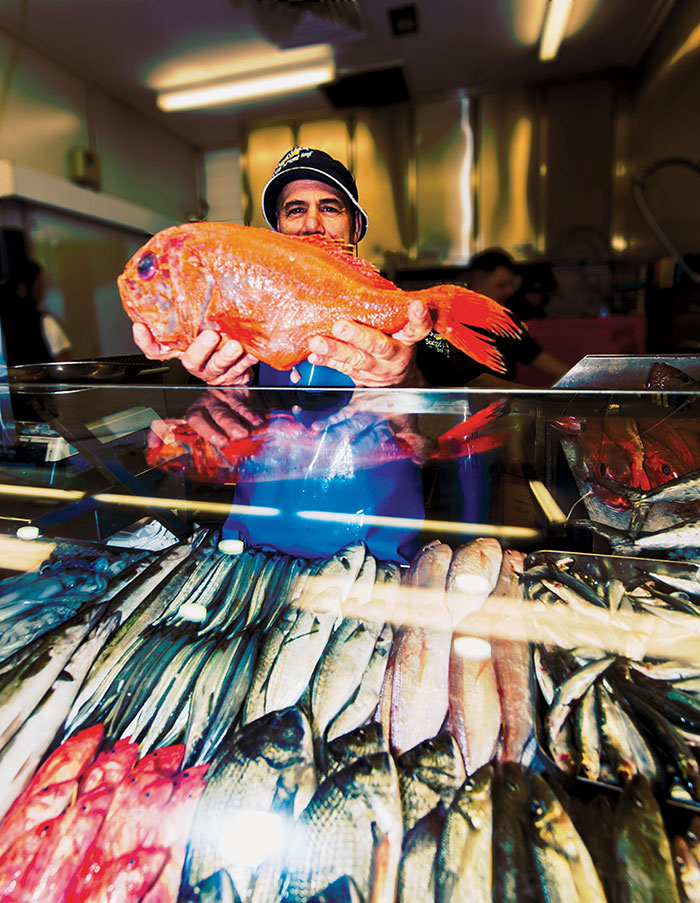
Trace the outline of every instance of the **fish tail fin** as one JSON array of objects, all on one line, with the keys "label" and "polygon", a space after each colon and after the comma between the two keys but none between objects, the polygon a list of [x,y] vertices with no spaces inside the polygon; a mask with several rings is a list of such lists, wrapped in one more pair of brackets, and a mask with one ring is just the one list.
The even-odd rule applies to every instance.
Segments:
[{"label": "fish tail fin", "polygon": [[492,299],[459,285],[440,285],[435,287],[411,293],[412,297],[423,302],[431,309],[437,312],[435,328],[438,333],[470,357],[496,371],[505,372],[506,368],[502,355],[494,343],[493,335],[517,339],[523,334],[523,327],[515,316],[503,306]]}]

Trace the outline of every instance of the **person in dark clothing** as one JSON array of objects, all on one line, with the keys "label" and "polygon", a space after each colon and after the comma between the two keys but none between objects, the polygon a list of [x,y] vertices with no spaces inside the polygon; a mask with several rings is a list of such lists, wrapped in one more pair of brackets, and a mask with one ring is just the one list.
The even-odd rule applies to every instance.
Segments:
[{"label": "person in dark clothing", "polygon": [[[432,332],[418,348],[417,365],[430,386],[456,387],[464,386],[476,379],[493,372],[476,363],[436,334]],[[467,279],[470,288],[513,310],[515,314],[521,316],[511,305],[511,300],[517,291],[519,279],[518,269],[514,261],[504,250],[494,248],[474,256],[469,264]],[[517,363],[532,365],[556,380],[568,370],[568,366],[547,352],[525,331],[519,340],[498,339],[496,343],[504,358],[506,373],[493,375],[510,382],[515,380]]]},{"label": "person in dark clothing", "polygon": [[34,261],[25,258],[13,263],[12,267],[0,281],[0,322],[4,339],[6,363],[10,366],[50,361],[51,355],[42,330],[42,313],[39,305],[42,268]]}]

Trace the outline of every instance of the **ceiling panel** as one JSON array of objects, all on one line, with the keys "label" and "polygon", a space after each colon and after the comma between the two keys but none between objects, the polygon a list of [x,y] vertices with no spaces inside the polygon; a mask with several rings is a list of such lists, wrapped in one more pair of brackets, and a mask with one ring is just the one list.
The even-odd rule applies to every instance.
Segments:
[{"label": "ceiling panel", "polygon": [[[395,0],[356,0],[360,30],[329,26],[322,16],[289,16],[299,0],[142,0],[4,0],[0,5],[0,30],[46,55],[116,98],[146,114],[195,145],[208,148],[233,144],[241,126],[264,118],[332,111],[333,107],[324,92],[317,89],[287,98],[199,112],[161,113],[155,105],[155,87],[193,82],[247,66],[261,55],[280,52],[279,46],[332,36],[340,77],[398,64],[402,68],[410,97],[415,100],[458,89],[479,90],[575,77],[627,65],[641,47],[650,22],[674,0],[576,0],[567,37],[557,61],[542,65],[537,58],[537,42],[546,0],[416,0],[417,34],[392,34],[389,11],[408,4]],[[321,11],[338,0],[322,0],[314,5]]]}]

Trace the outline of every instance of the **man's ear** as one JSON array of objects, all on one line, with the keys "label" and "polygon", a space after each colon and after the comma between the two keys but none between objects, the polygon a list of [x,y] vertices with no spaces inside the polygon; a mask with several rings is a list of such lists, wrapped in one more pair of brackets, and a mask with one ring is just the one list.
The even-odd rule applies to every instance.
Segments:
[{"label": "man's ear", "polygon": [[355,211],[354,216],[354,232],[352,238],[352,243],[355,244],[359,241],[359,237],[361,233],[362,227],[362,219],[361,214],[357,211]]}]

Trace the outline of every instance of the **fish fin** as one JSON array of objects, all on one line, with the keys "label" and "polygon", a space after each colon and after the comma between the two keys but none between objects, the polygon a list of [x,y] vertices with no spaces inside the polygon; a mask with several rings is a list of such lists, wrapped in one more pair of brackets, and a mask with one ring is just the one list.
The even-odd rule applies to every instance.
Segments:
[{"label": "fish fin", "polygon": [[401,291],[394,283],[382,276],[379,270],[373,263],[354,254],[354,248],[339,240],[335,240],[316,235],[306,235],[304,236],[288,236],[296,241],[302,241],[324,250],[351,267],[371,282],[372,286],[397,291]]},{"label": "fish fin", "polygon": [[517,339],[523,334],[524,328],[515,315],[494,300],[459,285],[441,285],[428,289],[409,293],[412,299],[420,300],[437,313],[435,328],[437,332],[474,360],[502,373],[506,370],[501,352],[496,348],[492,335],[502,336]]}]

